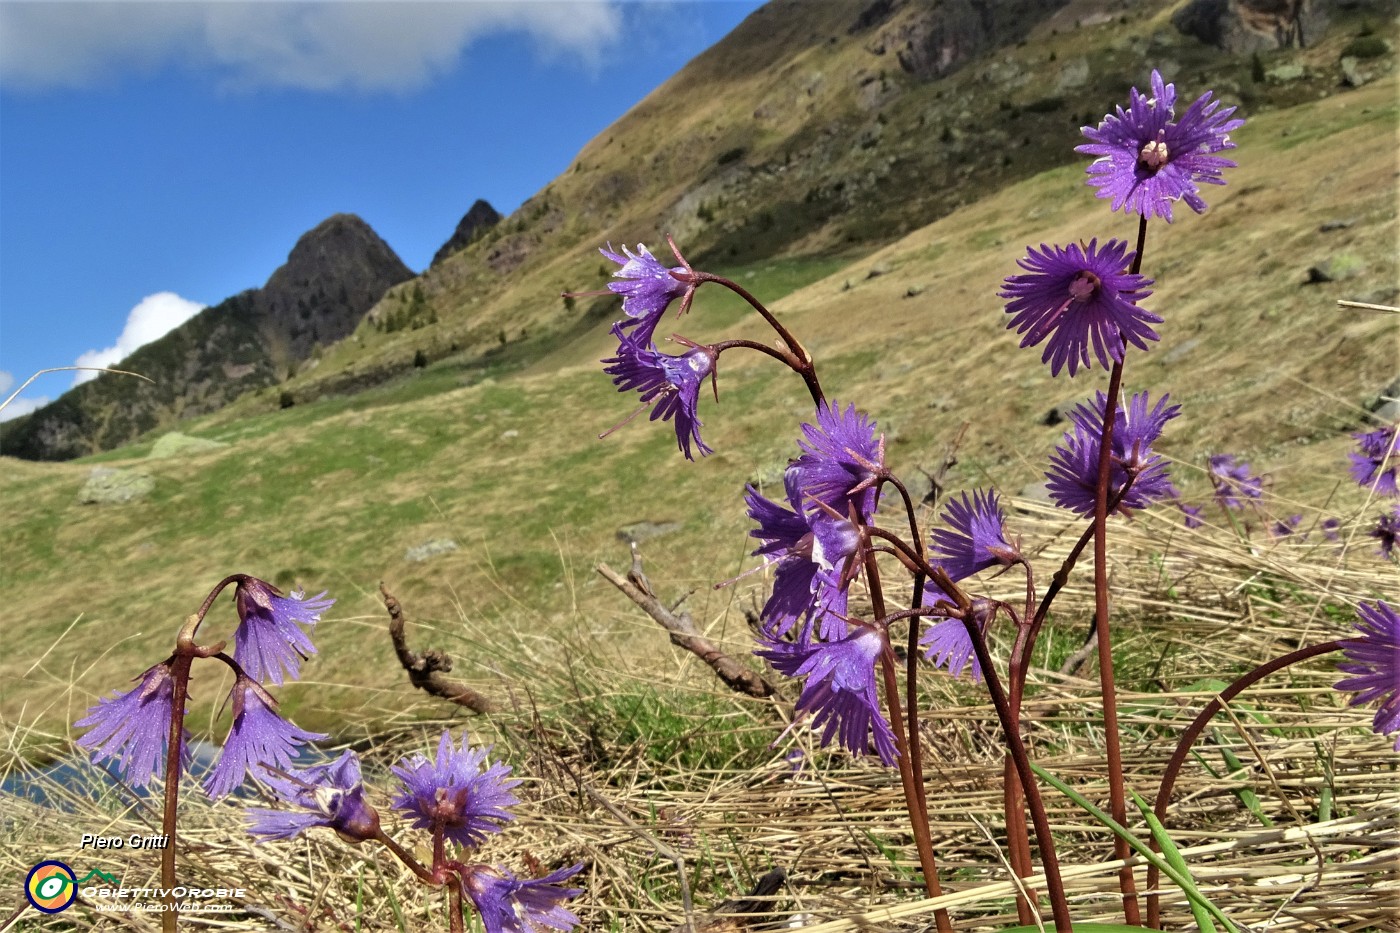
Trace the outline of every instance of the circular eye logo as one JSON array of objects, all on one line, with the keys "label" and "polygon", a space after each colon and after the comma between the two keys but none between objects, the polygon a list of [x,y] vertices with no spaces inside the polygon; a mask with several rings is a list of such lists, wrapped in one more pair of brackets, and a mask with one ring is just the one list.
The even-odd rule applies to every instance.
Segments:
[{"label": "circular eye logo", "polygon": [[40,911],[47,913],[58,913],[70,906],[77,898],[77,884],[75,875],[71,868],[61,861],[49,860],[37,864],[29,872],[26,881],[25,892],[30,904]]}]

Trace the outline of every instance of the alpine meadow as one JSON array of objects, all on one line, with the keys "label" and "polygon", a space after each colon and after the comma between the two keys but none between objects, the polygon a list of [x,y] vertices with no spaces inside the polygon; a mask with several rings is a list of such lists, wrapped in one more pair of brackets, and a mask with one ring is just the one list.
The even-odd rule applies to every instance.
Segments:
[{"label": "alpine meadow", "polygon": [[13,614],[1,655],[0,928],[467,931],[853,931],[1393,930],[1400,921],[1400,162],[1400,8],[1391,0],[770,2],[596,136],[561,174],[507,217],[477,202],[427,269],[415,274],[358,216],[336,215],[305,235],[265,284],[203,311],[118,365],[46,406],[0,425],[1,591]]}]

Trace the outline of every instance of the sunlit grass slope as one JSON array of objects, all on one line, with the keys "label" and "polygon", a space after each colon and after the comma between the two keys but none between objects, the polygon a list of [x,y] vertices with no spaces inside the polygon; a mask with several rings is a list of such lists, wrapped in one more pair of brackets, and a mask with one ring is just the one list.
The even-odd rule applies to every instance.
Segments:
[{"label": "sunlit grass slope", "polygon": [[[702,401],[706,439],[718,452],[696,464],[680,459],[671,427],[638,419],[600,442],[597,436],[632,411],[596,367],[612,348],[592,329],[534,360],[505,358],[469,367],[443,361],[369,392],[246,417],[234,411],[191,423],[189,432],[230,443],[216,452],[145,462],[148,443],[83,462],[40,464],[6,460],[0,473],[0,513],[5,516],[0,590],[11,615],[0,655],[0,714],[12,731],[11,750],[43,756],[67,750],[71,723],[98,696],[120,687],[167,654],[179,624],[221,576],[240,571],[339,599],[317,630],[319,654],[279,696],[302,725],[350,738],[435,709],[411,689],[394,660],[376,587],[384,580],[407,605],[417,642],[449,650],[462,677],[493,693],[526,683],[533,663],[563,664],[583,649],[596,659],[595,676],[643,677],[684,666],[660,634],[590,570],[595,561],[627,562],[617,529],[644,520],[681,526],[643,546],[649,573],[663,595],[693,591],[687,606],[743,653],[743,618],[729,609],[757,598],[758,577],[716,592],[710,585],[752,567],[740,493],[744,480],[776,476],[811,408],[799,381],[762,358],[725,355],[718,403]],[[1150,306],[1166,319],[1159,348],[1129,356],[1127,388],[1167,392],[1185,407],[1164,440],[1187,496],[1203,497],[1199,468],[1211,452],[1232,451],[1270,472],[1281,510],[1303,501],[1340,517],[1356,516],[1362,496],[1344,481],[1346,432],[1364,423],[1361,406],[1400,373],[1399,317],[1336,309],[1337,298],[1395,301],[1397,87],[1393,80],[1253,118],[1237,137],[1239,163],[1227,187],[1206,192],[1211,210],[1150,229],[1144,271],[1158,281]],[[891,464],[908,475],[936,466],[962,422],[971,422],[952,486],[992,483],[1011,492],[1036,479],[1060,429],[1040,424],[1046,410],[1101,388],[1101,374],[1052,381],[1034,351],[1018,351],[994,293],[1027,244],[1133,235],[1134,224],[1091,196],[1080,167],[1054,169],[977,201],[849,267],[836,260],[776,259],[725,269],[775,306],[816,356],[829,397],[868,409],[888,436]],[[96,462],[142,469],[156,479],[150,500],[119,506],[79,506],[76,493]],[[689,318],[661,325],[699,339],[741,334],[768,339],[730,296],[717,302],[707,286]],[[205,730],[228,684],[196,681],[194,729]],[[418,564],[405,561],[406,548],[450,536],[459,548]],[[1308,268],[1330,260],[1350,278],[1304,287]],[[204,633],[232,635],[232,607],[217,605]]]}]

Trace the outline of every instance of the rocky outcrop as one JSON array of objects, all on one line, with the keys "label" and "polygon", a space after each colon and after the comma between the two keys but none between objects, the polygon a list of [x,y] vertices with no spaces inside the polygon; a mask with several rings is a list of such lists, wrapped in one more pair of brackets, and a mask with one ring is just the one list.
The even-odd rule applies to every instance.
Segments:
[{"label": "rocky outcrop", "polygon": [[285,264],[275,271],[262,288],[245,291],[203,311],[162,337],[138,349],[118,366],[149,377],[149,382],[109,373],[77,386],[52,403],[0,427],[0,453],[32,460],[63,460],[121,446],[149,430],[221,408],[245,392],[280,382],[319,345],[327,345],[348,335],[387,289],[413,275],[386,243],[358,216],[338,213],[299,238]]},{"label": "rocky outcrop", "polygon": [[256,296],[269,342],[283,342],[289,362],[307,359],[316,345],[326,346],[351,334],[363,316],[383,295],[388,288],[412,277],[413,273],[367,223],[353,214],[335,214],[298,239],[285,264],[275,271]]},{"label": "rocky outcrop", "polygon": [[435,266],[452,254],[464,248],[480,235],[501,221],[501,215],[485,200],[477,199],[460,221],[451,237],[436,253],[429,266]]},{"label": "rocky outcrop", "polygon": [[877,54],[894,53],[902,70],[921,80],[932,80],[946,76],[983,52],[1023,39],[1036,23],[1066,4],[1069,0],[1004,0],[995,4],[974,0],[951,0],[937,3],[912,2],[907,11],[892,10],[893,2],[877,2],[866,8],[851,29],[855,33],[866,24],[888,21],[889,25],[881,31],[870,48]]},{"label": "rocky outcrop", "polygon": [[1173,15],[1172,22],[1176,30],[1230,53],[1245,53],[1290,47],[1304,47],[1313,43],[1326,27],[1326,3],[1319,0],[1192,0]]}]

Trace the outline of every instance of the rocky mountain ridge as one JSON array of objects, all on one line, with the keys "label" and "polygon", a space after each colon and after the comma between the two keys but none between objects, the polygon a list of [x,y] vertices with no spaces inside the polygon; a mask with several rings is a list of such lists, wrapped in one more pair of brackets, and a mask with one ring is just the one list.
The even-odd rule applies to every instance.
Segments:
[{"label": "rocky mountain ridge", "polygon": [[[1157,68],[1186,89],[1206,89],[1254,114],[1330,95],[1394,68],[1394,42],[1368,32],[1400,7],[1396,0],[1077,0],[870,0],[862,5],[772,0],[589,142],[565,171],[504,220],[486,201],[475,202],[421,276],[382,262],[368,287],[359,287],[350,268],[309,276],[291,261],[263,288],[225,301],[222,315],[201,315],[138,362],[173,367],[165,389],[152,392],[105,377],[0,430],[0,450],[37,459],[65,458],[108,448],[182,417],[214,410],[242,394],[236,413],[270,409],[383,384],[449,356],[467,369],[535,358],[604,326],[612,305],[606,298],[561,301],[560,293],[603,288],[610,272],[596,247],[676,236],[694,263],[718,267],[794,256],[858,258],[999,189],[1073,159],[1078,130]],[[1354,36],[1365,36],[1376,56],[1356,67]],[[307,309],[329,303],[343,311],[325,319]],[[225,349],[208,354],[200,347],[211,340]],[[1000,237],[988,229],[968,236]]]},{"label": "rocky mountain ridge", "polygon": [[282,381],[321,349],[349,335],[389,287],[412,278],[413,273],[363,219],[351,214],[335,214],[299,238],[286,259],[261,288],[250,289],[204,310],[159,339],[138,349],[118,366],[148,376],[152,383],[107,373],[78,386],[46,406],[0,427],[0,453],[32,460],[64,460],[129,443],[148,430],[216,410],[245,392]]}]

